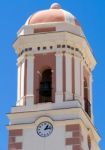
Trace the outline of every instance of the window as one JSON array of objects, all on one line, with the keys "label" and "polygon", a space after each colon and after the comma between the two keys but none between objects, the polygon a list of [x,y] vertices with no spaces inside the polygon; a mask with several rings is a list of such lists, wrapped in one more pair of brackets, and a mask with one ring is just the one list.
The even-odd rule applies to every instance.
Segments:
[{"label": "window", "polygon": [[61,45],[57,45],[57,48],[61,48]]},{"label": "window", "polygon": [[25,48],[25,51],[28,51],[28,48]]},{"label": "window", "polygon": [[84,103],[85,107],[85,110],[90,117],[91,117],[91,106],[89,100],[89,90],[88,83],[86,78],[84,78],[84,99],[85,105]]},{"label": "window", "polygon": [[67,44],[67,48],[70,48],[69,44],[68,46]]},{"label": "window", "polygon": [[77,48],[74,49],[77,51],[79,51],[79,49]]},{"label": "window", "polygon": [[44,50],[47,48],[44,46],[43,49]]},{"label": "window", "polygon": [[40,47],[37,47],[37,50],[40,50]]},{"label": "window", "polygon": [[74,50],[74,47],[71,47],[71,50]]},{"label": "window", "polygon": [[29,50],[30,51],[33,49],[30,47]]},{"label": "window", "polygon": [[43,71],[42,74],[41,81],[40,81],[39,96],[39,103],[45,103],[53,101],[52,100],[52,74],[51,69],[47,69]]},{"label": "window", "polygon": [[67,46],[63,45],[62,44],[62,48],[65,48]]},{"label": "window", "polygon": [[50,49],[53,49],[53,46],[50,46]]}]

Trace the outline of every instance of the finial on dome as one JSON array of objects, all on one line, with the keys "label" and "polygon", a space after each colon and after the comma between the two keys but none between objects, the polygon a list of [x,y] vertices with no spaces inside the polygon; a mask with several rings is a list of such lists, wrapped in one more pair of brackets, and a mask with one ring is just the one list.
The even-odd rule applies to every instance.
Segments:
[{"label": "finial on dome", "polygon": [[53,3],[50,8],[53,9],[61,9],[61,8],[60,4],[56,3]]}]

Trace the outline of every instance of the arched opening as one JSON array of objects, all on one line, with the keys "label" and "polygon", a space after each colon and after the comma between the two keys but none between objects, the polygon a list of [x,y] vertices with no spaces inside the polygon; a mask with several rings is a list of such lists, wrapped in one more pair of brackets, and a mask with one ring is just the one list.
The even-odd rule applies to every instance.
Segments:
[{"label": "arched opening", "polygon": [[84,78],[84,99],[87,100],[88,100],[88,86],[86,78]]},{"label": "arched opening", "polygon": [[39,89],[39,103],[43,103],[52,102],[52,74],[51,69],[46,69],[42,72],[41,77]]},{"label": "arched opening", "polygon": [[90,117],[91,117],[91,106],[89,100],[89,89],[88,82],[86,78],[84,78],[84,100],[85,110]]}]

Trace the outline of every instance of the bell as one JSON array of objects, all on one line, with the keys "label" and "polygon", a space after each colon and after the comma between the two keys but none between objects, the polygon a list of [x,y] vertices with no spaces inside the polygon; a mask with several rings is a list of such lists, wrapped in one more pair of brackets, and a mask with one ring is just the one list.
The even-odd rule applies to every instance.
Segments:
[{"label": "bell", "polygon": [[41,82],[40,85],[40,95],[43,96],[47,96],[45,97],[49,96],[47,97],[51,96],[51,82],[47,81],[43,81],[45,82]]}]

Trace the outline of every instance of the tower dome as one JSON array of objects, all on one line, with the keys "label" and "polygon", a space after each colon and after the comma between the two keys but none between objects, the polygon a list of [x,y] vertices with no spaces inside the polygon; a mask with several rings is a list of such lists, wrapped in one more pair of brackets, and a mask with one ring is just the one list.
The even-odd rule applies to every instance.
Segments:
[{"label": "tower dome", "polygon": [[44,10],[39,11],[30,16],[26,23],[26,25],[30,25],[42,23],[47,23],[54,22],[52,23],[57,22],[65,22],[69,23],[73,25],[79,25],[79,23],[76,18],[76,17],[71,14],[71,13],[66,11],[61,8],[60,4],[56,3],[53,3],[50,7],[50,9]]}]

